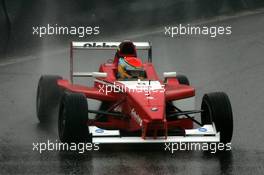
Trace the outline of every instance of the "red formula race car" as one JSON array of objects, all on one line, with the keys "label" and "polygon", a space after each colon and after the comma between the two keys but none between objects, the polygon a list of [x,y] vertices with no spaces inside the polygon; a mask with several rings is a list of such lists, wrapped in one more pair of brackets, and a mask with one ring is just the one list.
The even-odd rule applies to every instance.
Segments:
[{"label": "red formula race car", "polygon": [[[200,110],[195,110],[194,106],[195,89],[189,85],[189,82],[186,76],[176,74],[176,72],[163,72],[164,79],[159,78],[152,63],[152,48],[150,42],[135,42],[125,41],[123,42],[72,42],[70,55],[70,80],[63,79],[59,76],[47,75],[42,75],[38,83],[37,98],[37,115],[40,122],[47,122],[50,118],[52,111],[58,107],[58,129],[61,142],[84,142],[89,141],[95,143],[143,143],[176,142],[219,142],[228,143],[232,140],[233,124],[232,110],[228,96],[222,92],[208,93],[203,96],[202,102]],[[80,49],[87,50],[117,50],[114,60],[101,64],[98,72],[77,72],[73,71],[73,52]],[[125,57],[137,56],[137,52],[143,52],[145,51],[148,59],[142,65],[142,69],[132,71],[130,79],[122,79],[118,78],[118,60],[120,56]],[[74,77],[92,77],[94,82],[92,87],[75,84]],[[90,99],[96,100],[100,102],[100,107],[96,109],[90,109]],[[201,118],[200,122],[194,118],[194,114],[200,114]],[[92,118],[90,114],[95,115]]]}]

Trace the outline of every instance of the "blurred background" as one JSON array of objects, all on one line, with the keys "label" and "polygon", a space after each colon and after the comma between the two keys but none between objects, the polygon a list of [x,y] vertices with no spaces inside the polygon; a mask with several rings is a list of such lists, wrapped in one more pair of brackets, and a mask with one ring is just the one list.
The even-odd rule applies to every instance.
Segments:
[{"label": "blurred background", "polygon": [[143,29],[157,27],[171,23],[190,22],[199,19],[209,18],[215,16],[233,14],[241,11],[250,10],[262,7],[264,4],[263,0],[156,0],[158,1],[142,0],[127,1],[117,0],[106,1],[104,0],[78,0],[74,1],[68,0],[58,0],[54,1],[44,0],[1,0],[0,7],[0,48],[1,58],[4,54],[10,56],[18,54],[22,54],[26,55],[30,52],[37,52],[43,49],[43,45],[53,48],[59,44],[69,40],[81,40],[92,39],[92,37],[86,38],[81,38],[63,35],[52,36],[40,38],[32,34],[32,27],[50,24],[53,25],[57,24],[63,26],[100,26],[100,36],[102,37],[125,33],[132,31],[139,31]]}]

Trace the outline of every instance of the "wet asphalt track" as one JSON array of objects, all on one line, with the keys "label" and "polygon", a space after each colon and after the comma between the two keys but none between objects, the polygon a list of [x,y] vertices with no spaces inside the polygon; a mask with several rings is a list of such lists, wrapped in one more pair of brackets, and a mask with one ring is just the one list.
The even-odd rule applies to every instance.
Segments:
[{"label": "wet asphalt track", "polygon": [[[233,35],[213,39],[206,37],[187,37],[169,38],[160,33],[145,35],[133,39],[137,41],[150,40],[153,44],[153,59],[159,74],[165,71],[175,71],[186,74],[189,78],[193,86],[197,88],[197,107],[199,107],[202,95],[207,92],[218,91],[224,91],[229,94],[232,104],[234,116],[234,134],[232,144],[232,151],[227,153],[213,154],[191,151],[171,154],[163,151],[163,147],[147,145],[110,145],[101,148],[100,152],[89,152],[82,154],[71,152],[45,152],[41,154],[32,150],[32,142],[45,142],[49,139],[54,141],[58,138],[57,134],[56,121],[49,125],[43,126],[38,123],[35,112],[35,97],[37,82],[40,75],[44,73],[58,74],[68,78],[68,55],[67,44],[62,45],[62,49],[57,50],[45,48],[44,42],[43,51],[29,56],[19,63],[1,61],[0,66],[0,115],[1,119],[0,126],[0,174],[128,174],[252,174],[263,174],[264,168],[264,137],[263,133],[264,119],[263,105],[264,101],[264,59],[263,55],[264,45],[264,35],[263,31],[264,25],[264,14],[257,14],[218,22],[217,25],[231,25],[233,29]],[[78,56],[82,57],[80,66],[90,71],[96,71],[99,63],[108,58],[107,54],[82,52]],[[116,40],[120,38],[112,38]]]}]

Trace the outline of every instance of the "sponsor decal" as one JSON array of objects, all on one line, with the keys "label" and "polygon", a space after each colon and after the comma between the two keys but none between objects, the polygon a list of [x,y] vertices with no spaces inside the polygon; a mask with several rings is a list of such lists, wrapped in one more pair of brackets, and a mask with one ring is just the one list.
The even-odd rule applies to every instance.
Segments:
[{"label": "sponsor decal", "polygon": [[105,131],[103,129],[99,128],[94,131],[97,133],[103,133]]},{"label": "sponsor decal", "polygon": [[112,45],[114,44],[110,45],[111,43],[108,44],[104,42],[103,43],[89,42],[90,43],[86,43],[82,46],[84,47],[93,48],[97,47],[100,48],[106,48],[104,47],[108,48],[106,47],[112,48],[116,48],[119,46],[117,45]]},{"label": "sponsor decal", "polygon": [[197,129],[201,132],[207,132],[207,129],[205,128],[199,128]]},{"label": "sponsor decal", "polygon": [[136,109],[132,108],[130,114],[131,112],[131,115],[140,126],[142,126],[142,120],[135,110]]}]

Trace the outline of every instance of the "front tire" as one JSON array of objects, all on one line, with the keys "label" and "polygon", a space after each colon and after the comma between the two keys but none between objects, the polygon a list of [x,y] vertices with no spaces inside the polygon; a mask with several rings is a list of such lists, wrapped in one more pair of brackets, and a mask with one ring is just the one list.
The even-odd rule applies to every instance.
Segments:
[{"label": "front tire", "polygon": [[201,108],[203,112],[201,114],[201,120],[203,125],[208,124],[212,124],[212,122],[214,123],[216,128],[217,132],[220,132],[220,142],[224,143],[228,143],[231,142],[233,131],[233,118],[232,109],[229,98],[228,97],[225,93],[221,92],[216,92],[214,93],[210,93],[203,96]]},{"label": "front tire", "polygon": [[57,109],[63,90],[57,85],[57,81],[60,79],[63,79],[59,76],[53,75],[42,75],[39,80],[38,84],[37,93],[36,104],[36,108],[37,116],[41,124],[49,121],[51,120],[52,111],[53,113],[55,109]]},{"label": "front tire", "polygon": [[77,143],[91,141],[91,137],[90,137],[87,124],[88,118],[88,105],[86,97],[82,94],[72,93],[65,93],[62,99],[60,104],[59,115],[58,127],[59,137],[62,142],[70,143],[73,142]]}]

